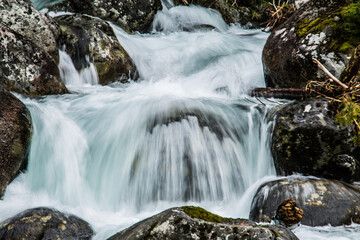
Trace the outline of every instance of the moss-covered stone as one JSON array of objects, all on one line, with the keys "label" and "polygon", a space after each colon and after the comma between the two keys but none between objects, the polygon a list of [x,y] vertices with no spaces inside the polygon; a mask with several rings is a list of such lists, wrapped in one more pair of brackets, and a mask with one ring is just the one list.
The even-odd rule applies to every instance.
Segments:
[{"label": "moss-covered stone", "polygon": [[336,160],[336,156],[344,154],[352,155],[356,158],[360,157],[358,153],[358,148],[353,141],[354,132],[350,126],[340,125],[336,124],[334,118],[335,113],[331,104],[324,100],[309,100],[307,101],[297,102],[286,105],[281,108],[276,110],[277,116],[275,122],[275,126],[272,138],[271,150],[274,158],[274,163],[278,174],[283,175],[289,175],[296,173],[321,177],[333,178],[346,181],[352,181],[357,180],[360,173],[360,169],[358,163],[350,164],[350,161],[346,164]]},{"label": "moss-covered stone", "polygon": [[328,43],[327,43],[329,51],[338,51],[347,53],[348,51],[353,49],[360,44],[360,3],[351,3],[347,5],[334,10],[330,12],[327,12],[313,20],[306,18],[300,21],[297,28],[297,34],[299,38],[303,38],[310,34],[318,33],[324,31],[330,31],[330,39]]},{"label": "moss-covered stone", "polygon": [[339,78],[349,61],[348,56],[351,55],[360,40],[358,19],[359,3],[348,0],[323,0],[319,1],[309,1],[305,4],[280,26],[272,32],[268,39],[263,51],[263,60],[265,80],[268,87],[305,87],[309,81],[317,81],[322,82],[327,80],[328,76],[313,63],[313,57],[323,64],[335,77]]},{"label": "moss-covered stone", "polygon": [[182,208],[186,214],[193,218],[201,219],[208,222],[215,222],[219,223],[224,222],[228,222],[232,220],[228,218],[224,218],[220,216],[207,211],[204,209],[199,207],[189,206],[184,206]]},{"label": "moss-covered stone", "polygon": [[[231,219],[223,218],[217,215],[210,213],[203,209],[198,207],[189,207],[185,207],[168,209],[158,214],[133,225],[109,238],[109,240],[129,240],[152,239],[160,240],[175,239],[223,239],[236,240],[245,239],[249,240],[262,239],[273,239],[295,240],[298,238],[289,230],[280,226],[259,226],[252,221],[240,219]],[[203,219],[211,220],[208,221]]]}]

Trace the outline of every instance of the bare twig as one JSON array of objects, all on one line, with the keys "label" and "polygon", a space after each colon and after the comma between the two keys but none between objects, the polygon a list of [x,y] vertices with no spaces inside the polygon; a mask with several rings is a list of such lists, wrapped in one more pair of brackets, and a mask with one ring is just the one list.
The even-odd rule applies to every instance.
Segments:
[{"label": "bare twig", "polygon": [[182,0],[182,1],[185,5],[189,5],[188,1],[186,0]]},{"label": "bare twig", "polygon": [[254,97],[263,105],[265,106],[267,105],[258,98],[259,97]]},{"label": "bare twig", "polygon": [[330,73],[319,61],[314,58],[313,57],[313,62],[317,64],[320,69],[331,79],[345,89],[348,89],[349,87],[343,83]]}]

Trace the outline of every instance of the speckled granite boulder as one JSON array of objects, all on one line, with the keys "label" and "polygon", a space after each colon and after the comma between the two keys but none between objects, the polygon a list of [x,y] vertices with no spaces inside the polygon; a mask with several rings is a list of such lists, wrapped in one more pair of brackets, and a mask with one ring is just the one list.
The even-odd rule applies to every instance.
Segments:
[{"label": "speckled granite boulder", "polygon": [[[308,101],[296,102],[283,106],[276,111],[277,116],[273,134],[271,148],[277,173],[283,175],[289,175],[295,172],[314,176],[332,178],[349,181],[359,180],[360,166],[356,160],[359,156],[358,149],[353,140],[353,132],[351,126],[339,125],[335,123],[331,104],[324,100],[306,100]],[[336,158],[336,156],[346,154],[355,158],[347,163]]]},{"label": "speckled granite boulder", "polygon": [[117,0],[111,0],[107,1],[103,0],[66,0],[49,8],[52,11],[69,11],[71,12],[87,14],[98,17],[105,20],[108,20],[119,26],[129,33],[136,31],[146,32],[151,24],[157,11],[161,9],[161,0],[125,0],[121,1]]},{"label": "speckled granite boulder", "polygon": [[266,83],[268,87],[304,87],[309,80],[315,80],[322,81],[327,78],[323,72],[312,62],[312,58],[319,60],[335,77],[339,77],[345,68],[355,47],[360,44],[360,32],[359,28],[360,20],[359,14],[360,8],[360,4],[349,0],[323,0],[319,1],[309,1],[303,5],[286,21],[270,34],[263,51],[263,63]]},{"label": "speckled granite boulder", "polygon": [[23,36],[2,25],[0,28],[0,85],[10,91],[13,91],[24,94],[33,95],[61,94],[68,92],[63,82],[62,82],[57,64],[52,56],[45,50]]},{"label": "speckled granite boulder", "polygon": [[61,31],[60,44],[66,46],[66,50],[70,55],[77,70],[87,67],[89,63],[86,59],[86,57],[90,57],[90,61],[94,63],[96,69],[99,77],[99,83],[103,85],[117,81],[121,82],[125,82],[129,79],[136,79],[138,75],[136,68],[129,55],[120,44],[115,35],[112,29],[106,21],[78,14],[74,15],[67,15],[55,18],[55,21],[61,26]]},{"label": "speckled granite boulder", "polygon": [[24,104],[13,95],[0,86],[0,197],[2,197],[7,185],[16,177],[20,170],[22,170],[26,167],[27,163],[28,152],[30,144],[32,126],[30,113]]},{"label": "speckled granite boulder", "polygon": [[280,226],[258,226],[253,222],[248,220],[223,218],[217,215],[210,213],[199,207],[182,207],[180,208],[172,208],[164,211],[154,216],[144,220],[124,230],[109,238],[109,240],[121,240],[152,239],[156,240],[177,239],[227,239],[232,240],[239,239],[258,240],[263,239],[276,240],[294,240],[299,239],[289,230]]},{"label": "speckled granite boulder", "polygon": [[45,208],[33,208],[35,209],[30,209],[18,214],[10,219],[4,221],[0,226],[0,239],[7,240],[44,240],[46,239],[67,240],[71,239],[84,240],[92,239],[93,231],[89,224],[83,220],[73,215],[65,214],[53,209]]},{"label": "speckled granite boulder", "polygon": [[0,24],[10,29],[26,38],[30,41],[34,43],[51,55],[54,59],[58,60],[58,56],[57,39],[60,33],[60,30],[57,25],[53,22],[51,18],[37,11],[29,0],[7,0],[5,1],[0,1]]},{"label": "speckled granite boulder", "polygon": [[295,200],[298,207],[304,211],[303,217],[301,223],[305,225],[316,226],[322,226],[330,224],[333,226],[348,225],[352,223],[360,223],[360,187],[335,180],[315,179],[290,177],[285,179],[273,181],[260,186],[253,200],[250,215],[250,219],[255,221],[268,222],[272,219],[279,204],[290,197]]}]

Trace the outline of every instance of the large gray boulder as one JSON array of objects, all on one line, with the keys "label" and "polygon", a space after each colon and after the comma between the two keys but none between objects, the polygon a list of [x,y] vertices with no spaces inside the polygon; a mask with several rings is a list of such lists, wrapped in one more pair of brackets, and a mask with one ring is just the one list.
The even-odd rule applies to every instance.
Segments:
[{"label": "large gray boulder", "polygon": [[309,80],[323,81],[328,78],[312,61],[313,57],[318,60],[338,79],[348,63],[348,58],[353,52],[355,47],[360,44],[360,31],[358,27],[360,23],[359,12],[359,5],[350,0],[322,0],[320,1],[309,1],[303,5],[294,14],[275,30],[270,34],[263,51],[263,60],[265,79],[268,87],[304,87]]},{"label": "large gray boulder", "polygon": [[[121,46],[109,24],[103,20],[79,14],[67,15],[55,18],[61,29],[60,44],[65,46],[66,51],[70,54],[75,67],[79,71],[85,67],[88,67],[89,61],[93,62],[98,74],[100,84],[105,85],[116,81],[125,82],[129,79],[136,79],[138,75],[136,68],[131,58],[122,46]],[[88,56],[90,59],[86,59]]]},{"label": "large gray boulder", "polygon": [[53,22],[51,18],[37,11],[29,0],[7,0],[5,1],[0,1],[0,24],[23,36],[25,38],[34,43],[48,53],[55,59],[58,59],[57,39],[60,33],[60,30],[57,25]]},{"label": "large gray boulder", "polygon": [[107,1],[103,0],[66,0],[51,7],[50,10],[55,11],[70,11],[70,12],[87,14],[98,17],[105,20],[108,20],[119,26],[129,33],[131,33],[135,31],[146,32],[151,24],[157,11],[161,9],[161,0],[111,0]]},{"label": "large gray boulder", "polygon": [[263,184],[258,190],[254,197],[251,208],[250,219],[254,221],[264,222],[268,222],[272,219],[279,204],[285,200],[291,198],[295,200],[298,207],[304,211],[303,217],[301,223],[305,225],[314,226],[322,226],[330,224],[333,226],[348,225],[354,223],[360,223],[360,187],[335,180],[316,179],[312,179],[301,177],[290,177],[284,179],[278,180]]},{"label": "large gray boulder", "polygon": [[25,239],[30,240],[42,240],[46,239],[67,240],[71,239],[84,240],[91,239],[94,233],[90,225],[85,221],[73,215],[65,214],[53,209],[47,208],[34,208],[22,212],[11,218],[6,220],[0,224],[0,239],[9,240],[21,240]]},{"label": "large gray boulder", "polygon": [[358,161],[359,156],[358,147],[354,142],[354,132],[351,126],[336,124],[334,118],[335,114],[331,104],[324,100],[308,100],[306,101],[296,102],[282,106],[275,110],[276,115],[275,126],[273,132],[271,149],[277,173],[281,175],[290,175],[294,173],[300,173],[306,175],[311,175],[320,177],[333,178],[350,182],[355,180],[359,180],[360,168]]},{"label": "large gray boulder", "polygon": [[175,239],[234,239],[244,239],[253,240],[257,239],[286,240],[292,240],[299,239],[289,230],[280,226],[258,226],[253,222],[248,220],[223,218],[219,216],[206,211],[198,207],[182,207],[178,208],[172,208],[164,211],[154,216],[144,220],[120,232],[109,238],[109,240],[121,240],[152,239],[156,240]]},{"label": "large gray boulder", "polygon": [[24,170],[27,164],[28,152],[30,144],[32,128],[31,116],[25,105],[13,95],[0,86],[0,197],[2,197],[7,185],[16,177],[20,170]]},{"label": "large gray boulder", "polygon": [[33,95],[61,94],[68,92],[63,82],[62,82],[57,64],[53,57],[46,51],[28,39],[1,24],[0,29],[0,85],[10,91],[13,91],[24,94]]}]

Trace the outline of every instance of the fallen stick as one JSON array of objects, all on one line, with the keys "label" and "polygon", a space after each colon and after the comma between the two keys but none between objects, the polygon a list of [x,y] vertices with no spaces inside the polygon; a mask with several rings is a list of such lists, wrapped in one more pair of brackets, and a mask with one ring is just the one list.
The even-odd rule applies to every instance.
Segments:
[{"label": "fallen stick", "polygon": [[343,83],[330,73],[319,61],[314,58],[313,57],[313,62],[317,64],[320,69],[332,80],[338,84],[342,87],[346,89],[350,88],[349,87]]},{"label": "fallen stick", "polygon": [[304,89],[302,88],[256,88],[251,91],[250,95],[253,97],[275,98],[294,100],[297,100],[309,97],[311,97],[311,94]]}]

